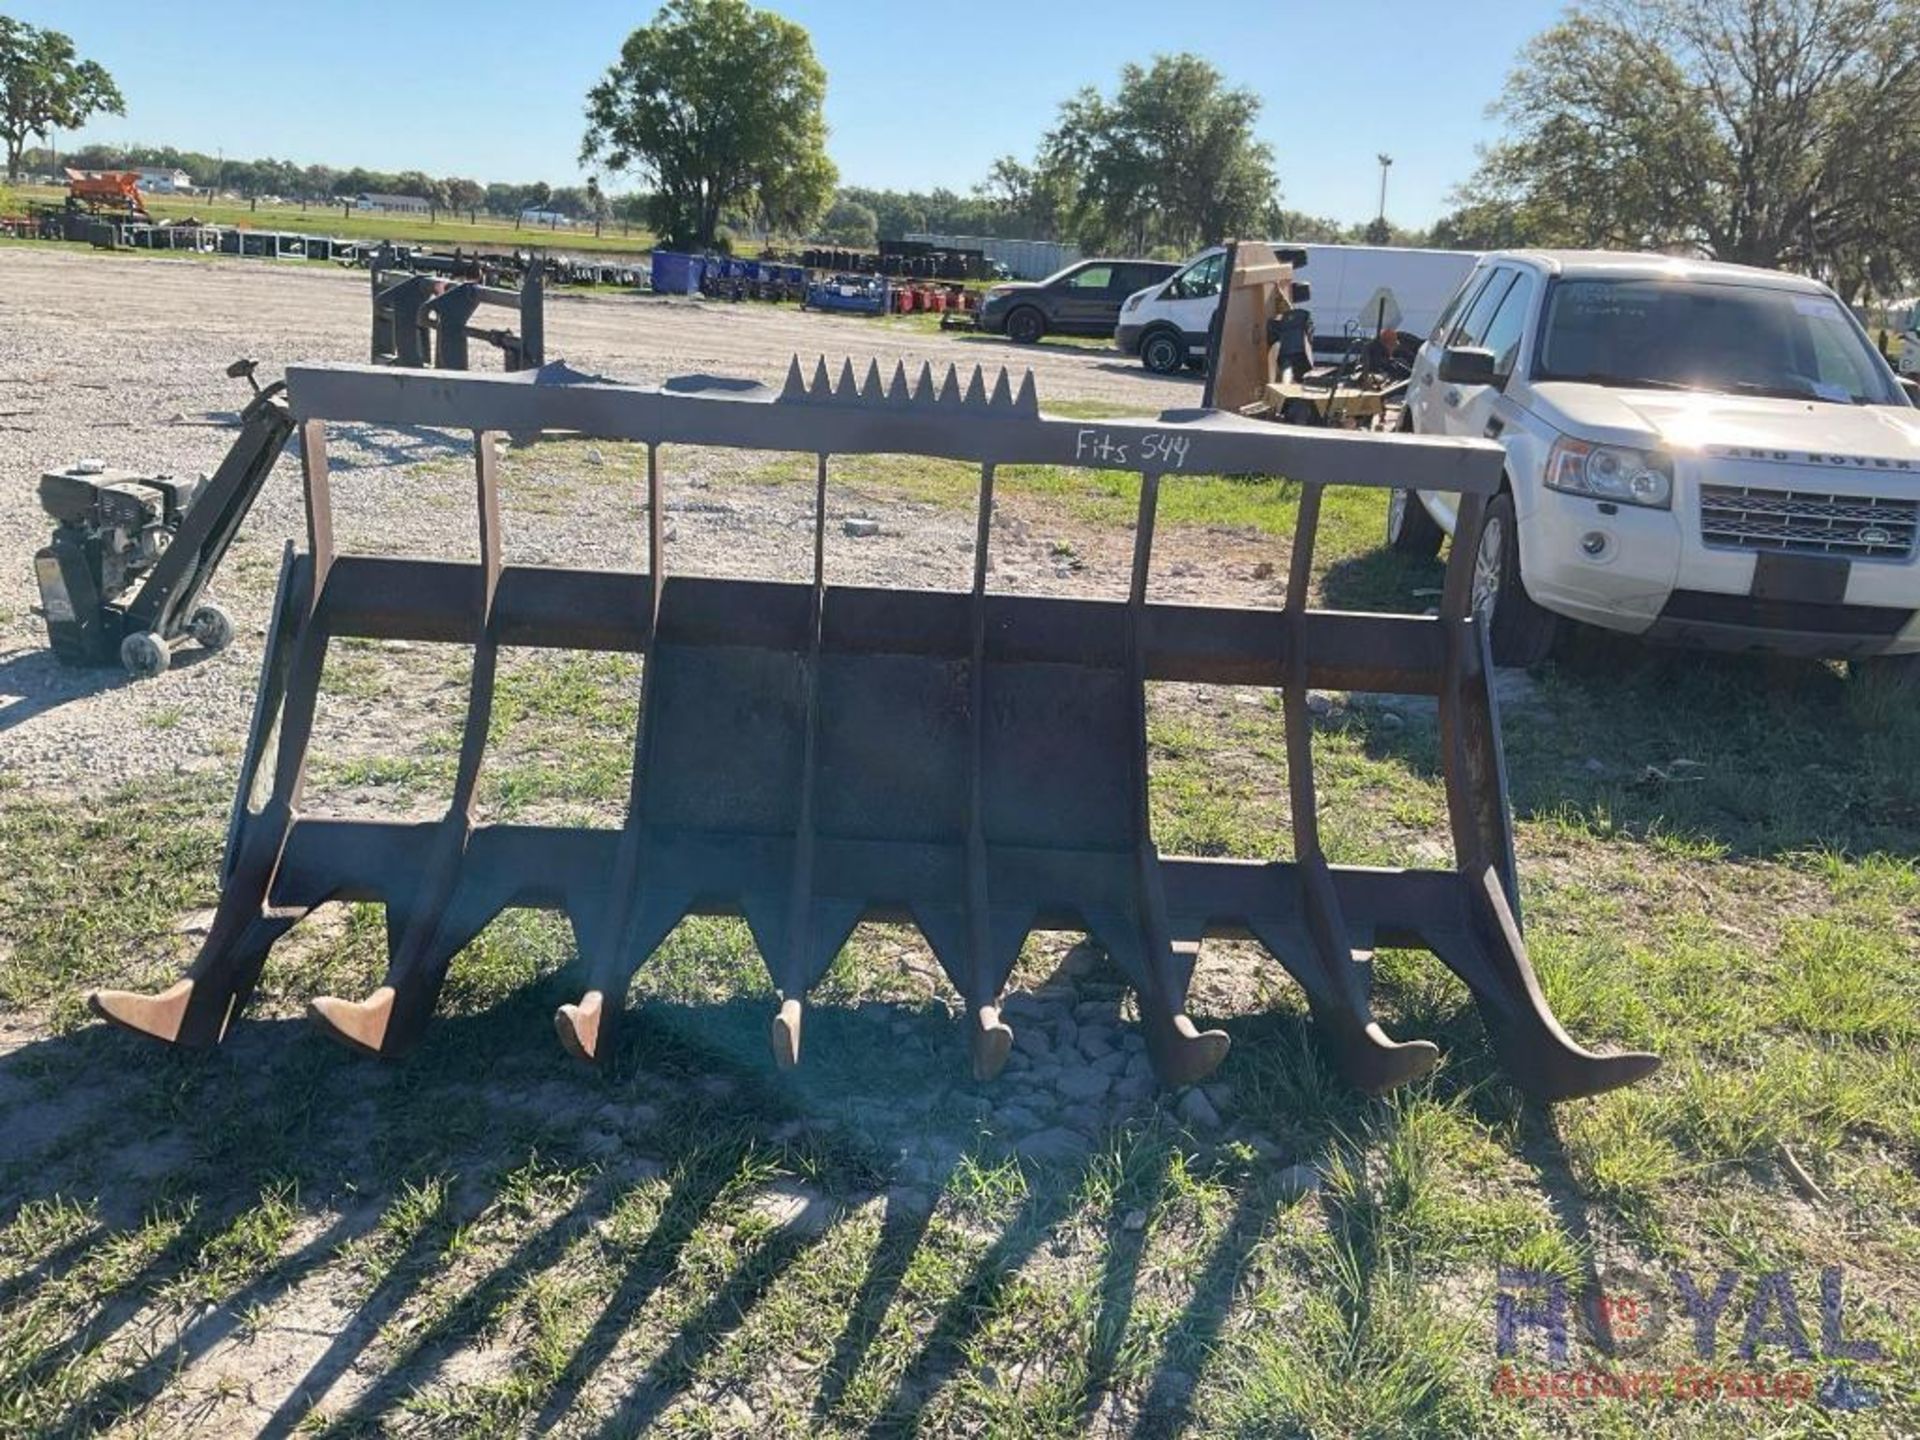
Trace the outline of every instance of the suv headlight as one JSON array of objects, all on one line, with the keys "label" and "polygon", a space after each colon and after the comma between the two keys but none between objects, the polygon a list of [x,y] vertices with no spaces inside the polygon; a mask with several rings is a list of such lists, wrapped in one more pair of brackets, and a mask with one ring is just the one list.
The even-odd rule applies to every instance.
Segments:
[{"label": "suv headlight", "polygon": [[1597,444],[1563,436],[1554,444],[1547,461],[1544,482],[1550,489],[1649,508],[1670,508],[1673,488],[1673,462],[1665,452]]}]

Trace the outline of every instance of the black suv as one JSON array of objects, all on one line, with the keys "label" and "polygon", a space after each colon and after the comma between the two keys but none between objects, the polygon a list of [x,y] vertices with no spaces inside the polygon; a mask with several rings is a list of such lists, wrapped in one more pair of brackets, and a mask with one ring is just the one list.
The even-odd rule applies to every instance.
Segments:
[{"label": "black suv", "polygon": [[1122,303],[1134,292],[1162,281],[1179,269],[1178,264],[1146,260],[1098,259],[1081,261],[1042,281],[993,286],[987,291],[977,315],[978,328],[1005,335],[1018,343],[1034,343],[1048,333],[1105,337],[1113,335]]}]

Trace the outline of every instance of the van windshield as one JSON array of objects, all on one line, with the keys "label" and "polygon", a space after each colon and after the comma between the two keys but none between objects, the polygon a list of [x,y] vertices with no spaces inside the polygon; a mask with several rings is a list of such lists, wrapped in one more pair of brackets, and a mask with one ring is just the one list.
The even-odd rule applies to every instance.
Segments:
[{"label": "van windshield", "polygon": [[1225,265],[1225,253],[1221,251],[1208,256],[1188,266],[1177,275],[1167,289],[1167,299],[1190,299],[1216,296],[1220,291]]},{"label": "van windshield", "polygon": [[1759,286],[1665,279],[1563,279],[1553,286],[1534,378],[1634,387],[1761,395],[1834,403],[1900,404],[1885,368],[1842,306],[1828,295]]}]

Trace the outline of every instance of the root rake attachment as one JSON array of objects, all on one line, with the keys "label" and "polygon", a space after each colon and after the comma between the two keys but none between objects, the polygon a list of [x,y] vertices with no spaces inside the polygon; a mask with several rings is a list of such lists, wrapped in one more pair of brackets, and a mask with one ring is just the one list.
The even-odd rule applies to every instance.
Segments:
[{"label": "root rake attachment", "polygon": [[[1543,1003],[1521,937],[1499,735],[1482,632],[1468,611],[1469,569],[1483,504],[1499,480],[1499,450],[1487,442],[1300,432],[1209,410],[1171,411],[1157,419],[1084,422],[1043,415],[1030,378],[840,371],[805,374],[796,359],[783,389],[698,376],[644,389],[591,380],[557,366],[505,377],[455,376],[359,367],[294,369],[287,383],[302,437],[309,551],[287,551],[230,829],[218,915],[186,978],[155,996],[102,990],[91,1003],[113,1022],[185,1047],[216,1044],[246,1000],[275,941],[312,908],[334,897],[385,903],[390,957],[385,981],[366,998],[315,1000],[312,1019],[350,1047],[392,1057],[419,1041],[454,957],[507,905],[555,907],[570,917],[588,979],[584,995],[555,1016],[562,1044],[588,1061],[608,1055],[632,975],[687,913],[742,914],[779,991],[769,1042],[780,1065],[800,1059],[807,993],[863,917],[916,924],[962,998],[973,1072],[992,1077],[1013,1040],[998,1004],[1024,939],[1033,928],[1084,928],[1134,984],[1151,1060],[1166,1083],[1195,1082],[1221,1063],[1229,1038],[1196,1025],[1184,1008],[1198,941],[1211,934],[1255,937],[1302,983],[1327,1042],[1354,1084],[1377,1091],[1421,1075],[1438,1055],[1431,1043],[1390,1039],[1370,1011],[1371,954],[1376,944],[1425,946],[1468,983],[1505,1067],[1529,1093],[1553,1100],[1626,1085],[1657,1065],[1652,1055],[1593,1055],[1568,1039]],[[452,797],[442,818],[421,825],[328,817],[301,810],[302,778],[325,652],[336,635],[471,644],[475,663]],[[620,831],[474,821],[500,646],[626,651],[642,658],[629,807]],[[1275,687],[1282,693],[1295,833],[1293,860],[1162,857],[1154,844],[1147,803],[1146,683],[1165,680]],[[1306,694],[1309,685],[1436,696],[1457,868],[1409,871],[1331,866],[1318,841]],[[979,465],[973,584],[964,592],[827,585],[824,518],[834,455],[921,454]],[[505,563],[493,434],[558,432],[647,446],[648,570],[626,574]],[[810,583],[669,575],[662,529],[662,447],[679,443],[817,455]],[[347,421],[474,432],[479,558],[474,563],[334,553],[325,428]],[[1124,599],[1070,599],[991,592],[986,561],[997,468],[1014,463],[1129,469],[1142,477],[1131,585]],[[1304,487],[1284,606],[1277,609],[1158,604],[1147,597],[1158,493],[1188,473],[1291,477]],[[1438,618],[1309,610],[1307,585],[1323,486],[1398,485],[1460,493],[1460,529]],[[270,787],[254,800],[270,733],[276,747]]]}]

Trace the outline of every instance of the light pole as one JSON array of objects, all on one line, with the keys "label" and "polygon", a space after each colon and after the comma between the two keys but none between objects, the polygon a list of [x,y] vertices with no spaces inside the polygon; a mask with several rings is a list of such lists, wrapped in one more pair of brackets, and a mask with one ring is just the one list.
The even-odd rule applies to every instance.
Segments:
[{"label": "light pole", "polygon": [[1377,153],[1377,159],[1381,168],[1379,208],[1378,219],[1383,225],[1385,220],[1385,204],[1389,169],[1394,162],[1392,157],[1385,153]]}]

